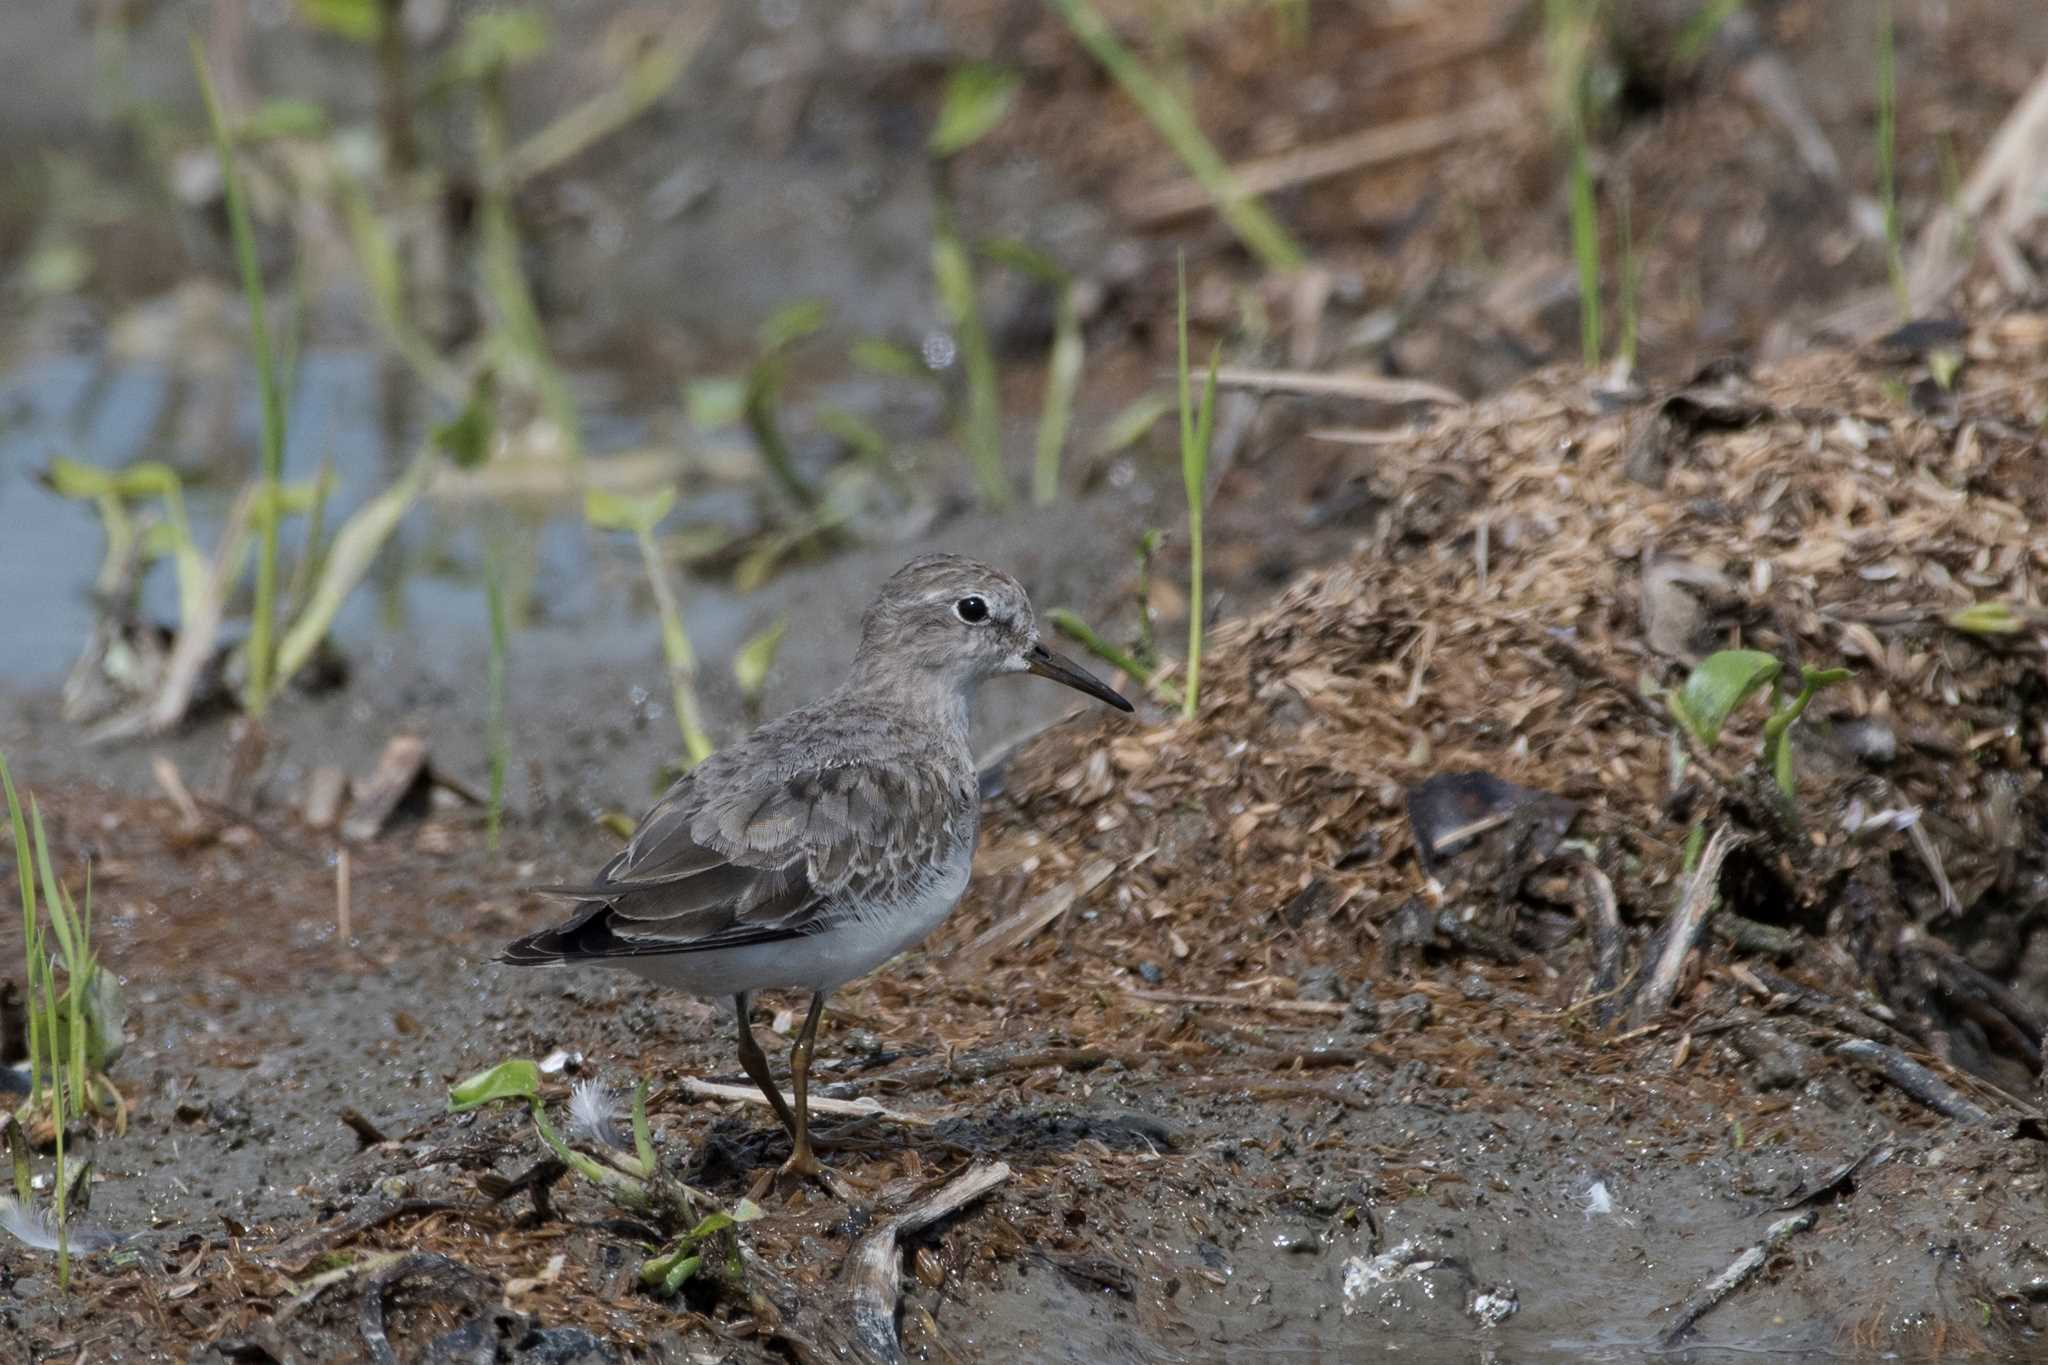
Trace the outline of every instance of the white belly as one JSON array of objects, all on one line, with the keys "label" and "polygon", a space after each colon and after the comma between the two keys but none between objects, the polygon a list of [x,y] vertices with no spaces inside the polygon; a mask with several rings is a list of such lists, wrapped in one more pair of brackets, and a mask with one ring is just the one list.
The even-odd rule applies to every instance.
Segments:
[{"label": "white belly", "polygon": [[928,937],[944,920],[965,892],[971,870],[972,848],[969,843],[943,868],[936,870],[916,895],[895,904],[869,906],[830,930],[778,942],[617,960],[620,965],[657,984],[711,998],[777,987],[827,991],[863,975]]}]

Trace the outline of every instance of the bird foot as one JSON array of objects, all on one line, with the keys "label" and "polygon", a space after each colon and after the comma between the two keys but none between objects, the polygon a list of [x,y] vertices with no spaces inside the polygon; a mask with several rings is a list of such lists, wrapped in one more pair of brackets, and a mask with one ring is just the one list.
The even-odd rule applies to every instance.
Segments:
[{"label": "bird foot", "polygon": [[771,1192],[781,1193],[804,1181],[815,1183],[833,1198],[850,1205],[858,1201],[858,1192],[851,1184],[818,1161],[814,1154],[807,1149],[796,1152],[776,1171],[762,1173],[747,1196],[756,1203],[764,1203]]}]

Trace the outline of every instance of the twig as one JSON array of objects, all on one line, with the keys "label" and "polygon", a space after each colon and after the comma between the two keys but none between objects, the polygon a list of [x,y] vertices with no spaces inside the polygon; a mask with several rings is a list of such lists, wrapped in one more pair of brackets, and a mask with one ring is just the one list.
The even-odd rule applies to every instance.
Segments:
[{"label": "twig", "polygon": [[1633,1024],[1640,1025],[1666,1010],[1671,1003],[1686,956],[1697,942],[1714,903],[1721,868],[1729,852],[1747,840],[1725,824],[1710,839],[1676,912],[1667,920],[1660,933],[1652,967],[1631,1002],[1628,1017]]},{"label": "twig", "polygon": [[369,1359],[377,1365],[398,1365],[398,1357],[389,1340],[385,1327],[384,1296],[402,1280],[422,1276],[449,1278],[466,1278],[493,1283],[485,1274],[439,1253],[414,1252],[386,1264],[372,1275],[365,1286],[360,1312],[359,1328]]},{"label": "twig", "polygon": [[[808,1098],[810,1112],[853,1117],[877,1117],[912,1126],[930,1127],[935,1121],[925,1116],[888,1109],[872,1098],[853,1100],[835,1099],[814,1094]],[[677,1082],[683,1092],[694,1098],[768,1106],[769,1100],[757,1087],[733,1085],[686,1077]]]},{"label": "twig", "polygon": [[345,954],[352,941],[352,898],[350,853],[346,847],[337,848],[335,870],[337,945]]},{"label": "twig", "polygon": [[1822,992],[1802,985],[1769,970],[1738,963],[1730,967],[1730,975],[1754,993],[1821,1021],[1842,1032],[1895,1046],[1912,1046],[1907,1036],[1883,1022]]},{"label": "twig", "polygon": [[1989,1123],[1991,1115],[1941,1080],[1931,1071],[1895,1048],[1863,1038],[1853,1038],[1835,1044],[1829,1051],[1864,1066],[1921,1104],[1945,1116],[1967,1124]]},{"label": "twig", "polygon": [[1243,367],[1220,367],[1216,377],[1219,388],[1242,388],[1259,392],[1352,399],[1389,404],[1428,403],[1456,407],[1465,407],[1467,400],[1453,390],[1421,380],[1381,376],[1359,371],[1318,372],[1274,370]]},{"label": "twig", "polygon": [[1594,949],[1595,963],[1591,995],[1601,1001],[1596,1017],[1603,1027],[1610,1022],[1616,1005],[1615,990],[1620,983],[1626,940],[1619,916],[1617,899],[1610,880],[1600,868],[1582,854],[1570,854],[1562,862],[1578,878],[1585,889],[1582,911]]},{"label": "twig", "polygon": [[1011,1170],[1005,1163],[977,1164],[868,1233],[849,1258],[847,1277],[849,1283],[854,1341],[863,1353],[876,1361],[893,1365],[903,1359],[895,1321],[901,1274],[898,1265],[898,1241],[944,1219],[979,1200],[1010,1178]]},{"label": "twig", "polygon": [[1793,1235],[1813,1227],[1817,1215],[1809,1209],[1778,1220],[1768,1228],[1762,1241],[1747,1248],[1731,1264],[1693,1295],[1675,1308],[1676,1322],[1661,1335],[1660,1344],[1664,1349],[1671,1349],[1690,1333],[1698,1320],[1754,1277],[1783,1242]]},{"label": "twig", "polygon": [[388,1140],[386,1135],[369,1119],[353,1107],[343,1108],[338,1116],[341,1122],[355,1133],[361,1146],[365,1148],[381,1144]]},{"label": "twig", "polygon": [[[1240,192],[1261,196],[1449,147],[1472,136],[1507,128],[1519,115],[1521,101],[1505,94],[1449,113],[1429,115],[1361,130],[1339,138],[1232,166],[1231,174]],[[1191,176],[1133,194],[1119,202],[1120,213],[1141,228],[1152,228],[1212,208],[1215,202],[1209,190]]]}]

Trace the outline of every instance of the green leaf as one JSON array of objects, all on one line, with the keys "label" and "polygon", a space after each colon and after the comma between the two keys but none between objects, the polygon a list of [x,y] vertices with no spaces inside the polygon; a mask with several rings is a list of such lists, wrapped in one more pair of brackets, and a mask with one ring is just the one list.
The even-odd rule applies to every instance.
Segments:
[{"label": "green leaf", "polygon": [[1174,401],[1163,393],[1149,393],[1133,401],[1116,414],[1103,429],[1093,448],[1093,453],[1098,457],[1119,453],[1143,439],[1163,417],[1174,410]]},{"label": "green leaf", "polygon": [[735,679],[743,696],[751,702],[759,697],[789,624],[785,614],[779,617],[769,626],[745,642],[735,656],[732,666]]},{"label": "green leaf", "polygon": [[99,467],[63,457],[55,457],[42,477],[43,483],[60,497],[76,500],[91,500],[118,493],[114,474]]},{"label": "green leaf", "polygon": [[651,494],[625,495],[594,488],[586,490],[584,510],[586,521],[599,530],[627,531],[637,534],[651,530],[665,518],[673,508],[676,495],[673,486],[662,488]]},{"label": "green leaf", "polygon": [[684,385],[684,400],[686,415],[691,424],[701,431],[713,431],[736,425],[744,418],[748,388],[747,380],[739,377],[722,376],[692,379]]},{"label": "green leaf", "polygon": [[371,43],[381,36],[382,20],[380,0],[297,0],[297,9],[302,21],[313,27],[360,42]]},{"label": "green leaf", "polygon": [[648,1084],[643,1078],[637,1084],[634,1093],[631,1114],[631,1124],[635,1147],[636,1157],[644,1174],[652,1176],[657,1168],[656,1158],[647,1117]]},{"label": "green leaf", "polygon": [[358,508],[336,534],[305,607],[284,634],[277,649],[274,684],[281,687],[312,656],[351,592],[367,575],[373,563],[423,489],[430,466],[423,456],[393,485]]},{"label": "green leaf", "polygon": [[929,140],[929,150],[936,156],[948,157],[980,140],[1000,122],[1010,108],[1021,85],[1021,78],[1012,71],[987,63],[973,63],[956,68],[947,78],[938,123]]},{"label": "green leaf", "polygon": [[1715,744],[1730,715],[1750,696],[1776,682],[1783,669],[1777,658],[1755,650],[1727,650],[1710,655],[1695,668],[1680,692],[1672,700],[1672,709],[1686,729],[1706,748]]},{"label": "green leaf", "polygon": [[881,338],[865,337],[856,340],[850,349],[850,358],[855,366],[878,376],[932,382],[935,376],[916,351]]},{"label": "green leaf", "polygon": [[886,466],[890,452],[889,441],[875,427],[856,415],[842,409],[829,407],[818,410],[815,418],[820,428],[843,442],[854,452],[877,465]]},{"label": "green leaf", "polygon": [[70,294],[85,284],[92,274],[93,258],[84,247],[73,241],[58,239],[31,252],[23,268],[23,280],[28,292],[40,297],[54,297]]},{"label": "green leaf", "polygon": [[1951,612],[1944,620],[1953,629],[1974,635],[1985,636],[2001,636],[2019,633],[2026,625],[2012,604],[2001,602],[1982,602]]},{"label": "green leaf", "polygon": [[1959,349],[1951,347],[1940,347],[1930,352],[1927,358],[1931,376],[1943,392],[1952,391],[1965,359],[1963,352]]},{"label": "green leaf", "polygon": [[433,444],[458,467],[466,469],[477,467],[489,457],[494,434],[495,374],[490,368],[484,368],[477,375],[467,402],[456,416],[435,428],[432,433]]},{"label": "green leaf", "polygon": [[794,343],[823,329],[831,318],[830,305],[819,299],[802,299],[781,308],[762,324],[757,335],[760,351],[772,354],[782,351]]},{"label": "green leaf", "polygon": [[449,1091],[448,1112],[461,1112],[500,1100],[534,1100],[541,1084],[537,1063],[527,1058],[514,1058],[502,1062],[459,1083]]},{"label": "green leaf", "polygon": [[481,12],[466,21],[454,64],[457,77],[474,80],[493,70],[508,69],[525,64],[546,53],[551,43],[551,30],[544,14],[531,9],[506,9]]}]

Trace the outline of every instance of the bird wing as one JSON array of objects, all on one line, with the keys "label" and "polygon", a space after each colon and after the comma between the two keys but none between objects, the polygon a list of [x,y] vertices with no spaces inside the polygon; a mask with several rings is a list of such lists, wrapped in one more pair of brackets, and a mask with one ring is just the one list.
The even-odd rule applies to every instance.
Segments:
[{"label": "bird wing", "polygon": [[560,891],[580,903],[570,921],[511,945],[506,961],[535,962],[689,952],[779,941],[823,931],[868,904],[909,896],[920,878],[955,850],[975,794],[936,764],[898,759],[888,762],[853,762],[772,775],[751,783],[679,781],[645,817],[627,845],[586,888]]}]

